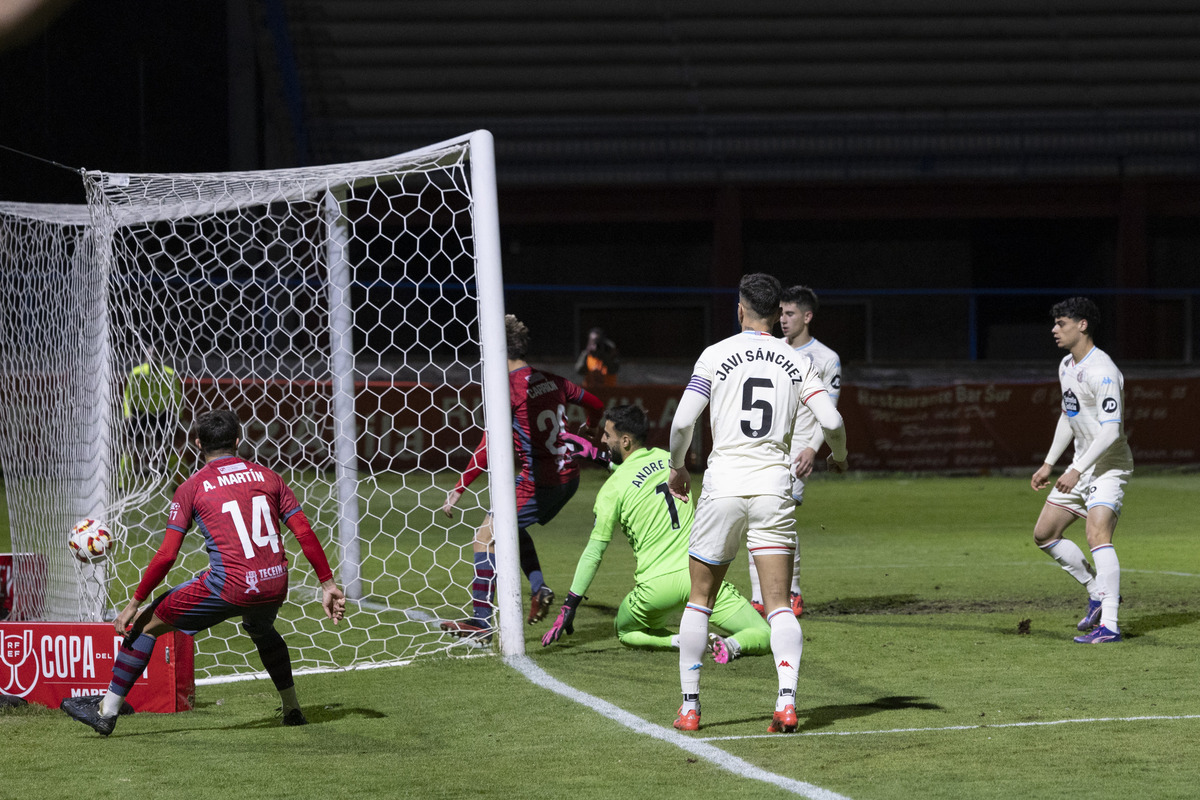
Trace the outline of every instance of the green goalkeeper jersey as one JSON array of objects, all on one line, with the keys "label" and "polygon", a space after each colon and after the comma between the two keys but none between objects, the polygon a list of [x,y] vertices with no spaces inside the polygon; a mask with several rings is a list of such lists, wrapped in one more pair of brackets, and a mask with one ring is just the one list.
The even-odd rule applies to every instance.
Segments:
[{"label": "green goalkeeper jersey", "polygon": [[[659,576],[688,568],[688,541],[694,515],[694,503],[680,503],[668,492],[669,455],[664,449],[642,448],[631,453],[622,464],[614,469],[597,495],[594,506],[596,518],[590,538],[603,546],[611,541],[615,527],[619,525],[630,542],[636,561],[635,581],[639,583]],[[596,569],[587,570],[582,558],[572,588],[591,581]]]}]

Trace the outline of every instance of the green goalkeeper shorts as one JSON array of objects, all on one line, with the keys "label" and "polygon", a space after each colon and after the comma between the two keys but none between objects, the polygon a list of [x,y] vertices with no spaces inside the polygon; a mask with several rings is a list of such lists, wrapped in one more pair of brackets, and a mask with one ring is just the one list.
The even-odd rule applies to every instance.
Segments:
[{"label": "green goalkeeper shorts", "polygon": [[[637,585],[623,600],[617,612],[615,623],[618,636],[633,631],[659,631],[669,628],[677,630],[679,617],[689,597],[690,581],[688,570],[684,569],[647,580]],[[722,581],[709,623],[733,635],[749,633],[766,636],[769,641],[770,626],[730,582]]]}]

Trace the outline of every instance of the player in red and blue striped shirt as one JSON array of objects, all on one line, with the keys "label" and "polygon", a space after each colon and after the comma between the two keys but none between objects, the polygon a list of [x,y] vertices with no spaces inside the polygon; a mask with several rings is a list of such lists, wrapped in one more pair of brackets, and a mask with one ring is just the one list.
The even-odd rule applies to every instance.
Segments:
[{"label": "player in red and blue striped shirt", "polygon": [[[239,458],[235,452],[240,439],[240,423],[234,411],[223,409],[202,413],[195,422],[194,437],[206,464],[177,489],[171,504],[164,539],[126,608],[115,618],[114,627],[121,634],[133,622],[114,662],[112,682],[106,695],[72,698],[61,704],[65,712],[104,735],[110,734],[124,699],[150,659],[158,635],[179,630],[191,635],[232,617],[242,616],[242,628],[250,635],[282,701],[283,723],[290,726],[307,723],[296,697],[289,650],[273,624],[288,591],[288,560],[279,534],[281,521],[292,531],[321,583],[323,609],[335,624],[344,616],[345,596],[336,583],[322,547],[290,488],[270,469]],[[139,615],[140,606],[166,576],[177,557],[184,538],[194,523],[204,537],[210,569],[164,593]]]},{"label": "player in red and blue striped shirt", "polygon": [[[566,437],[566,405],[571,404],[587,409],[589,430],[594,429],[603,411],[603,403],[594,395],[562,377],[533,368],[524,360],[529,346],[529,330],[513,315],[505,316],[516,479],[517,519],[522,568],[531,583],[530,624],[545,618],[555,596],[545,584],[534,544],[526,528],[534,524],[547,525],[575,493],[579,481],[578,466]],[[474,543],[475,576],[472,585],[473,616],[466,621],[446,621],[441,627],[455,633],[485,639],[490,636],[495,563],[490,512],[477,532]],[[486,435],[453,490],[449,492],[442,511],[449,517],[466,488],[487,468]]]}]

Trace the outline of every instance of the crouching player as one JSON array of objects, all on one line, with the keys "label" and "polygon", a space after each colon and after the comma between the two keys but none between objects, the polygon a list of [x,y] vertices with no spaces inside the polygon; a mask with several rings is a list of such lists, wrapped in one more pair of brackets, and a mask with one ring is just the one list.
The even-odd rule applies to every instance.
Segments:
[{"label": "crouching player", "polygon": [[[636,555],[635,586],[620,604],[616,619],[616,632],[621,643],[632,648],[678,649],[678,635],[664,627],[668,617],[681,613],[689,596],[688,542],[694,514],[694,504],[677,503],[667,488],[670,455],[664,450],[644,447],[648,424],[644,409],[633,405],[615,406],[605,413],[602,444],[609,452],[614,469],[597,496],[594,507],[595,521],[589,542],[578,563],[571,590],[554,623],[542,640],[543,647],[572,632],[577,607],[591,584],[617,525],[621,527]],[[719,665],[743,655],[762,655],[770,651],[770,626],[729,582],[722,582],[713,610],[712,623],[727,633],[726,637],[714,633],[709,636],[709,651]]]},{"label": "crouching player", "polygon": [[[242,626],[254,642],[264,666],[280,695],[283,725],[303,725],[307,722],[296,697],[289,650],[273,624],[288,590],[288,560],[278,533],[280,519],[292,531],[321,583],[323,610],[336,625],[344,616],[346,598],[334,579],[325,553],[292,491],[274,471],[237,457],[236,449],[240,441],[240,423],[234,411],[223,409],[202,413],[196,420],[193,436],[206,463],[177,489],[171,505],[164,540],[146,570],[131,601],[113,622],[120,634],[133,622],[115,660],[108,694],[64,699],[61,708],[69,715],[107,737],[114,729],[118,711],[133,684],[145,669],[159,635],[179,630],[192,635],[233,617],[242,617]],[[210,569],[164,593],[139,614],[139,607],[167,575],[193,522],[203,535],[210,560]]]}]

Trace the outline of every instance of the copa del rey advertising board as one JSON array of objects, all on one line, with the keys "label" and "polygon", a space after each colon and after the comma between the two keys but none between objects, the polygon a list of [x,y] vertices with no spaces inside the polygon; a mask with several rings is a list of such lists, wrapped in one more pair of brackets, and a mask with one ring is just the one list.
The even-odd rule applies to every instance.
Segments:
[{"label": "copa del rey advertising board", "polygon": [[[0,693],[21,697],[30,702],[57,709],[65,698],[105,693],[110,682],[114,660],[123,638],[107,623],[51,622],[0,622]],[[194,704],[194,644],[191,636],[178,632],[159,636],[149,665],[126,699],[136,712],[172,712],[190,710]]]}]

